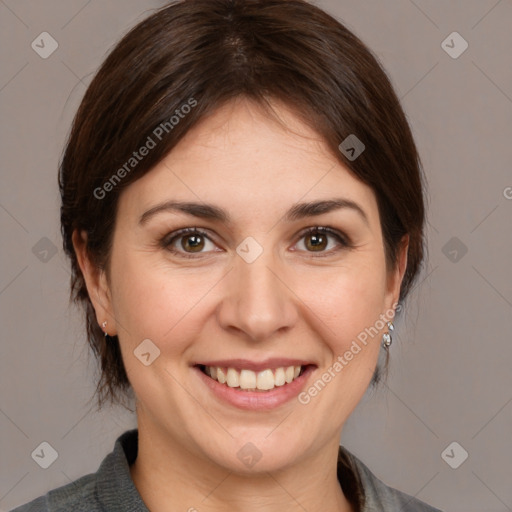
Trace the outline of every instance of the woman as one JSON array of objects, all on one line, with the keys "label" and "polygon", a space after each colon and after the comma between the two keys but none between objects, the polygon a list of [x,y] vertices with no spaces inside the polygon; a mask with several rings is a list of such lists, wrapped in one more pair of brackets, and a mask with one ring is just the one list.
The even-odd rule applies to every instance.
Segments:
[{"label": "woman", "polygon": [[344,425],[369,385],[376,385],[381,377],[379,354],[387,359],[395,319],[420,269],[423,256],[424,201],[420,160],[405,116],[384,70],[362,42],[332,17],[304,0],[187,0],[168,5],[137,25],[111,52],[87,90],[73,124],[59,171],[63,243],[72,265],[72,298],[84,306],[89,341],[102,366],[97,391],[98,403],[121,401],[123,391],[135,393],[138,428],[122,434],[97,471],[15,510],[27,510],[148,511],[292,510],[323,511],[436,511],[428,505],[386,485],[338,442]]}]

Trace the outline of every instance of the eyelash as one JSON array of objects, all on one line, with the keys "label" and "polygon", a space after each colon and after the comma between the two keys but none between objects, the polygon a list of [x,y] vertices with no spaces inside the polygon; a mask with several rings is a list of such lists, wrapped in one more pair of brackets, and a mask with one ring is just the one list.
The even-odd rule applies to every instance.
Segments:
[{"label": "eyelash", "polygon": [[[197,253],[193,254],[179,251],[171,247],[174,241],[186,235],[200,235],[213,242],[207,233],[199,228],[184,228],[165,236],[160,243],[163,248],[174,254],[178,254],[180,257],[189,258],[197,258],[202,256],[197,256],[205,253]],[[319,226],[314,227],[307,228],[299,234],[298,241],[310,234],[317,233],[333,236],[341,246],[341,249],[335,249],[327,252],[321,251],[317,257],[325,257],[331,255],[339,250],[347,249],[353,246],[347,237],[337,230],[329,227]],[[314,251],[305,251],[307,252],[314,253]]]}]

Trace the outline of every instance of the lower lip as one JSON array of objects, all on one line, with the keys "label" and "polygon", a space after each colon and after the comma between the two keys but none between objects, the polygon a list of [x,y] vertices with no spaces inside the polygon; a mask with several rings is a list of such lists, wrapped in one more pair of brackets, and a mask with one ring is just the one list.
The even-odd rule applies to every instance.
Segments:
[{"label": "lower lip", "polygon": [[241,409],[250,410],[266,410],[273,409],[295,398],[301,391],[304,387],[309,375],[314,371],[316,367],[309,365],[302,374],[290,383],[278,387],[274,387],[272,390],[259,392],[249,391],[244,391],[237,388],[232,388],[211,378],[201,371],[197,366],[192,368],[199,376],[202,381],[213,393],[217,397],[221,400]]}]

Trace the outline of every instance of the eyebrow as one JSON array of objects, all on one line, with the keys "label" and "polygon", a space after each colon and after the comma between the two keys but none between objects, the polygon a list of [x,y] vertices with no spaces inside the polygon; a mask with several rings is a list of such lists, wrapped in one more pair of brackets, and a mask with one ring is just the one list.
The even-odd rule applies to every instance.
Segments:
[{"label": "eyebrow", "polygon": [[[212,204],[204,203],[176,201],[172,200],[164,202],[153,207],[142,214],[139,220],[140,225],[146,224],[148,220],[155,215],[162,212],[179,212],[203,219],[218,221],[230,225],[232,220],[228,212]],[[283,221],[290,222],[309,217],[317,216],[337,210],[344,209],[350,209],[358,213],[368,227],[369,225],[369,220],[367,215],[363,208],[354,201],[344,198],[336,198],[332,199],[300,203],[294,205],[285,213]]]}]

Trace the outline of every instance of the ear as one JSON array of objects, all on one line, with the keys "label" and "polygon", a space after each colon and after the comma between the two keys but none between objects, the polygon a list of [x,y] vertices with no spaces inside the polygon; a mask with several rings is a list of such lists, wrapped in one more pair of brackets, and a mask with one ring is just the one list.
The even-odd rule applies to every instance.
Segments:
[{"label": "ear", "polygon": [[98,324],[102,327],[103,322],[107,321],[106,328],[100,327],[111,336],[115,336],[117,332],[115,318],[113,312],[111,294],[105,271],[97,267],[90,259],[87,250],[87,235],[85,231],[79,231],[75,229],[72,236],[72,241],[79,265],[85,281],[89,297],[93,305],[95,311]]},{"label": "ear", "polygon": [[393,306],[399,302],[400,290],[402,282],[407,266],[409,241],[410,239],[407,233],[400,241],[398,250],[397,259],[398,260],[394,270],[390,274],[388,278],[388,284],[386,298],[386,305],[388,309],[395,309]]}]

